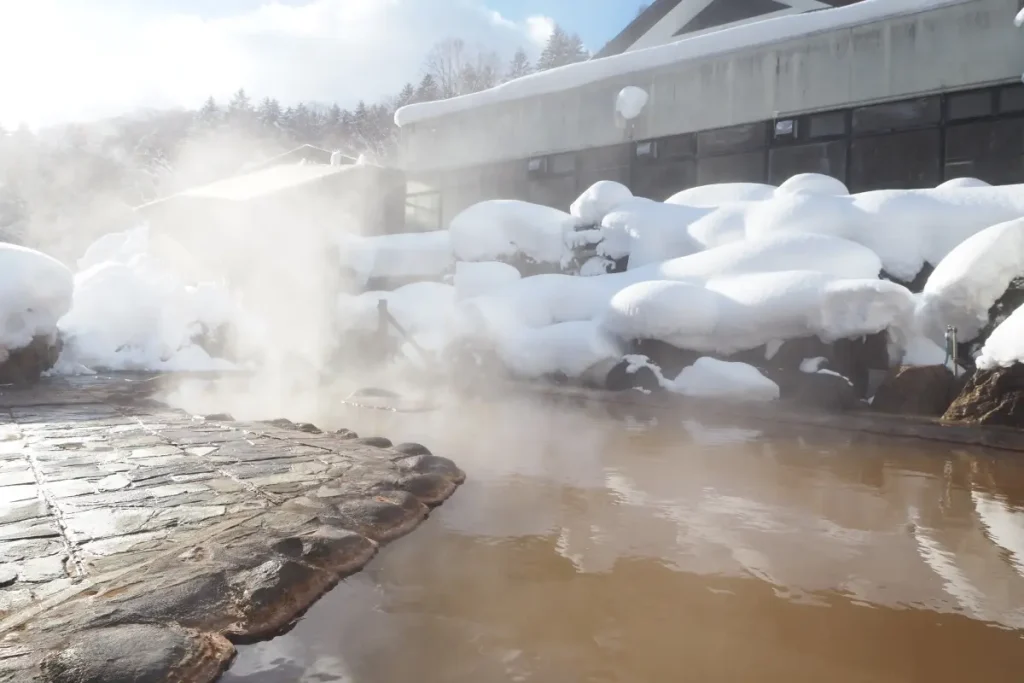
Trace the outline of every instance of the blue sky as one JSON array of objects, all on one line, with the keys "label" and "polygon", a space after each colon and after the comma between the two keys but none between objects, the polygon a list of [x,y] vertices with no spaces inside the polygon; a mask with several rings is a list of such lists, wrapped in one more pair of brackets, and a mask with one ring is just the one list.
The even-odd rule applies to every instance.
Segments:
[{"label": "blue sky", "polygon": [[210,95],[223,100],[242,87],[254,98],[276,97],[284,104],[304,102],[336,102],[345,107],[394,95],[405,84],[422,78],[425,56],[436,43],[448,38],[463,38],[470,50],[495,51],[505,60],[520,46],[537,56],[554,22],[580,35],[587,47],[597,51],[635,17],[640,0],[0,0],[0,63],[20,66],[5,74],[0,126],[38,125],[111,116],[143,107],[197,106]]},{"label": "blue sky", "polygon": [[594,52],[599,49],[634,19],[641,4],[640,0],[491,0],[487,4],[512,20],[522,21],[531,16],[540,15],[549,16],[571,33],[579,33],[585,44]]}]

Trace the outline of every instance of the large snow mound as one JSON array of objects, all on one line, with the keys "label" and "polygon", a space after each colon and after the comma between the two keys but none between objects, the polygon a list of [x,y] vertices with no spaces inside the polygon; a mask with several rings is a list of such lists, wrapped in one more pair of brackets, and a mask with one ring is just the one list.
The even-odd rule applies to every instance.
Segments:
[{"label": "large snow mound", "polygon": [[989,321],[989,310],[1006,291],[1013,279],[1024,275],[1024,219],[1017,219],[988,227],[960,243],[938,264],[926,283],[920,298],[918,317],[920,330],[936,343],[943,344],[946,325],[957,326],[958,339],[965,342],[973,340]]},{"label": "large snow mound", "polygon": [[989,370],[1024,362],[1024,305],[1016,310],[993,330],[976,359],[976,366],[982,370]]},{"label": "large snow mound", "polygon": [[816,336],[827,342],[871,334],[890,329],[902,337],[910,329],[915,303],[912,293],[896,283],[874,279],[838,279],[817,271],[784,271],[743,274],[710,279],[704,286],[683,282],[644,282],[623,289],[612,298],[600,324],[612,335],[623,340],[654,339],[694,351],[726,355],[760,346],[774,341]]},{"label": "large snow mound", "polygon": [[691,366],[684,368],[678,377],[667,383],[667,388],[674,392],[693,397],[749,401],[773,401],[779,399],[780,391],[778,385],[763,375],[753,366],[743,363],[722,361],[712,358],[704,357],[699,359]]},{"label": "large snow mound", "polygon": [[559,210],[518,200],[490,200],[475,204],[456,215],[451,221],[449,229],[454,254],[460,261],[495,261],[521,254],[537,262],[560,263],[569,258],[569,236],[581,222],[578,218]]},{"label": "large snow mound", "polygon": [[[381,300],[386,302],[387,311],[408,335],[421,347],[433,351],[439,350],[449,343],[454,333],[456,290],[453,286],[435,282],[419,282],[406,285],[390,292],[372,291],[357,295],[339,294],[337,306],[337,331],[341,334],[350,332],[367,333],[378,329],[379,313],[378,305]],[[390,335],[402,339],[401,333],[389,324],[387,328]]]},{"label": "large snow mound", "polygon": [[597,254],[615,259],[628,255],[628,269],[695,253],[704,247],[691,237],[687,229],[690,224],[705,214],[705,210],[684,206],[679,206],[647,200],[634,200],[620,206],[603,218],[600,230],[602,241],[598,244]]},{"label": "large snow mound", "polygon": [[595,225],[601,223],[602,219],[619,205],[633,199],[634,195],[626,186],[614,181],[601,180],[595,183],[580,195],[573,203],[570,208],[570,214],[578,218],[584,225]]},{"label": "large snow mound", "polygon": [[59,261],[43,253],[24,247],[0,242],[0,361],[5,360],[8,351],[25,347],[37,336],[55,337],[57,330],[57,321],[70,309],[74,284],[71,271]]},{"label": "large snow mound", "polygon": [[700,207],[718,207],[728,203],[740,202],[759,201],[771,198],[776,193],[776,187],[760,183],[750,183],[734,182],[732,183],[721,183],[699,186],[680,191],[667,199],[664,203]]},{"label": "large snow mound", "polygon": [[812,173],[804,173],[792,176],[780,185],[776,192],[785,193],[803,193],[841,196],[850,194],[846,185],[837,179],[827,175]]},{"label": "large snow mound", "polygon": [[234,367],[230,363],[213,359],[193,342],[197,337],[226,323],[233,315],[233,302],[224,287],[211,283],[190,287],[168,274],[147,267],[145,261],[136,260],[129,264],[108,261],[90,267],[75,275],[73,304],[68,314],[61,319],[60,327],[66,338],[65,354],[75,362],[94,369],[166,371],[181,370],[219,370]]},{"label": "large snow mound", "polygon": [[351,269],[356,275],[358,282],[363,285],[371,278],[427,278],[436,277],[451,269],[454,262],[451,234],[444,230],[418,233],[404,233],[367,237],[342,233],[337,235],[337,245],[342,266]]},{"label": "large snow mound", "polygon": [[520,272],[513,266],[500,262],[457,262],[453,282],[457,299],[463,299],[493,293],[522,279]]},{"label": "large snow mound", "polygon": [[506,367],[516,375],[525,378],[538,378],[559,373],[571,378],[579,378],[592,368],[600,364],[618,360],[623,354],[623,348],[602,331],[596,323],[591,321],[578,321],[556,324],[538,328],[518,327],[496,338],[498,355]]}]

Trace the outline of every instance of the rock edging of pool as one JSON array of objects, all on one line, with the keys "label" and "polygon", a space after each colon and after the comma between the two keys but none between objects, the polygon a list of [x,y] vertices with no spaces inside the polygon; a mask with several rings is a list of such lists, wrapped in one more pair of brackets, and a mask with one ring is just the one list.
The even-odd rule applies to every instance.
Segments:
[{"label": "rock edging of pool", "polygon": [[190,416],[149,400],[140,391],[127,401],[123,383],[101,378],[51,379],[28,389],[0,389],[0,680],[37,680],[51,682],[214,681],[235,656],[233,644],[269,638],[289,628],[306,609],[344,577],[362,569],[380,546],[415,529],[432,508],[450,497],[466,476],[454,463],[417,444],[393,444],[383,437],[361,438],[346,429],[331,433],[285,421],[239,423],[228,415]]}]

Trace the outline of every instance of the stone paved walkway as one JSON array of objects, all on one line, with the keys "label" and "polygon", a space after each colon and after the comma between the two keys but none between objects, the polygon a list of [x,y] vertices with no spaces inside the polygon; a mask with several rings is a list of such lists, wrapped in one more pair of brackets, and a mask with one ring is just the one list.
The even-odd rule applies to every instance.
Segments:
[{"label": "stone paved walkway", "polygon": [[358,439],[351,433],[322,433],[310,424],[236,422],[226,415],[195,418],[150,400],[152,383],[108,376],[47,381],[31,389],[0,388],[0,681],[118,682],[125,681],[211,681],[217,678],[234,654],[232,643],[267,638],[281,631],[341,578],[362,568],[380,545],[414,529],[434,506],[451,495],[464,476],[453,463],[416,444],[396,445],[383,438]]}]

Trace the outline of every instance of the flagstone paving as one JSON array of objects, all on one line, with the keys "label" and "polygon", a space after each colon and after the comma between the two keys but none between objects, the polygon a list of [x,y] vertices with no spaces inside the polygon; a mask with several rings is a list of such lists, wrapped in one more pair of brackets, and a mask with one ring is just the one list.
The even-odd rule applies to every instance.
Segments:
[{"label": "flagstone paving", "polygon": [[361,569],[380,546],[414,529],[433,507],[450,496],[465,477],[455,464],[417,444],[394,444],[382,437],[360,439],[351,432],[330,433],[284,421],[241,423],[224,414],[195,418],[151,399],[153,383],[114,377],[49,379],[31,388],[0,387],[0,681],[68,682],[215,681],[234,655],[233,644],[271,637],[289,626],[308,606],[345,576]]}]

